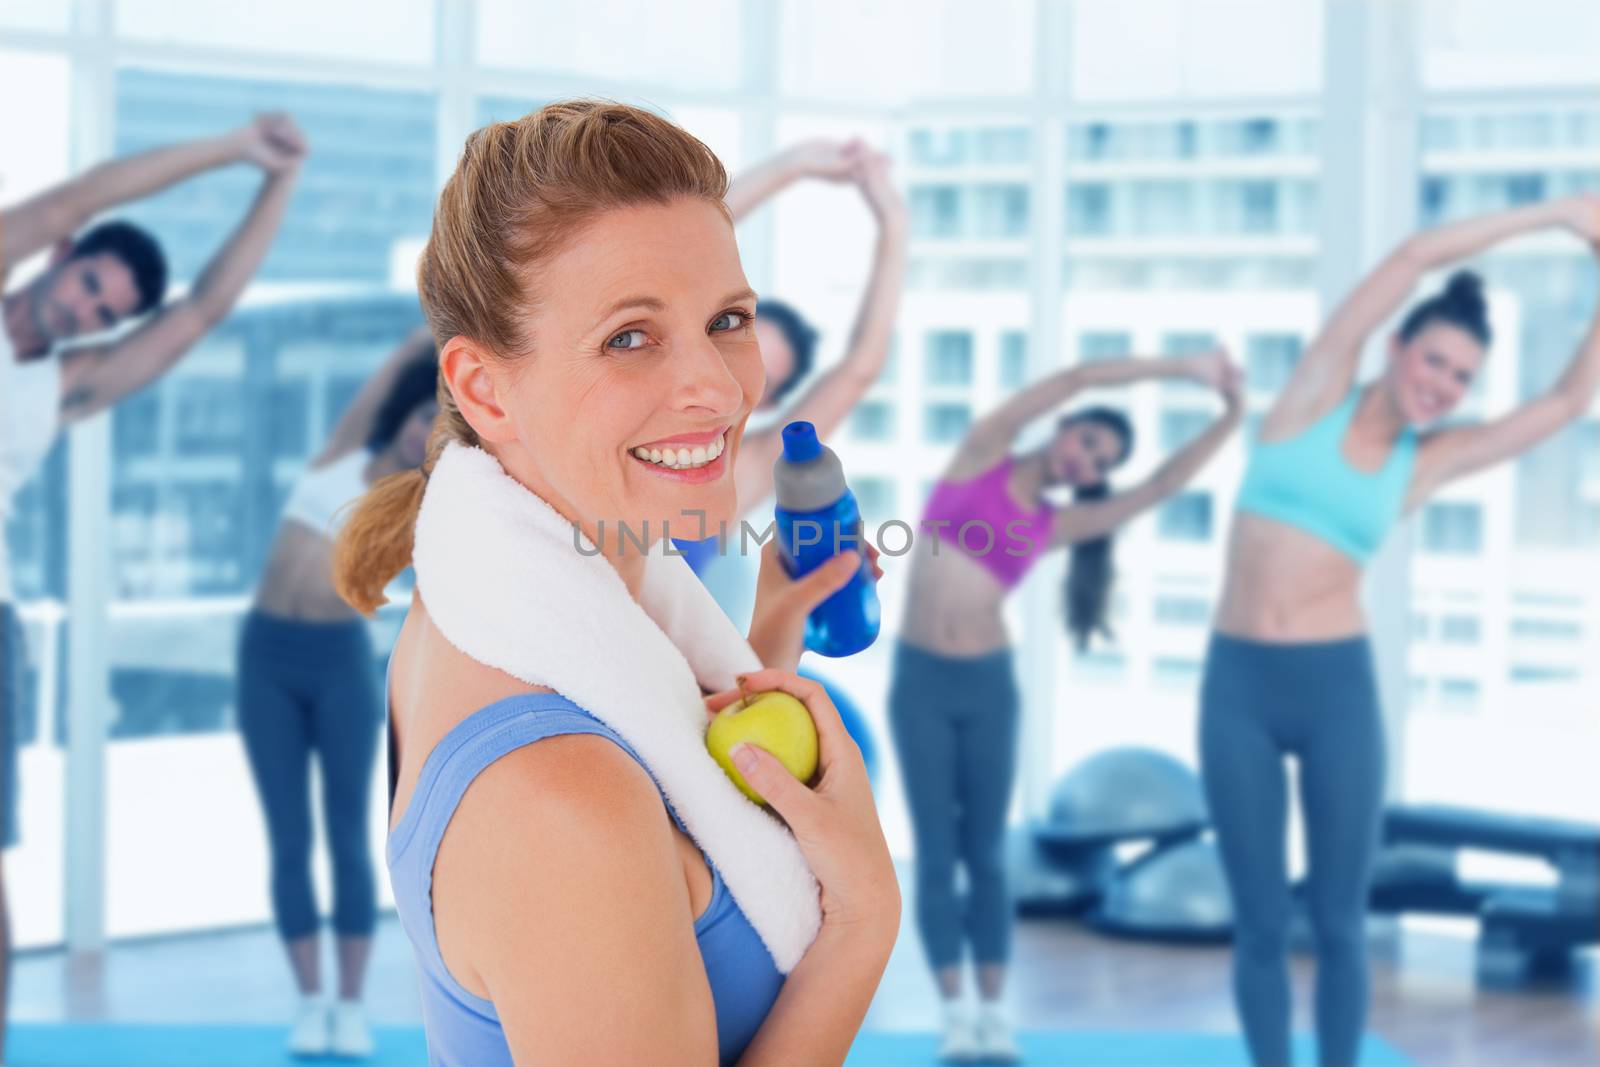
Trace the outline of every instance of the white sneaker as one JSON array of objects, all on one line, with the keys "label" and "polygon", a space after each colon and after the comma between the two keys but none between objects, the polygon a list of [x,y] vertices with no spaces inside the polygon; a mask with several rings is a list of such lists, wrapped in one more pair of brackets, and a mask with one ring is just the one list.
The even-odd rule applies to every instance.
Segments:
[{"label": "white sneaker", "polygon": [[328,1006],[320,996],[303,996],[289,1035],[288,1046],[291,1054],[298,1057],[319,1057],[327,1054],[330,1047],[330,1023]]},{"label": "white sneaker", "polygon": [[361,1002],[356,1000],[339,1000],[332,1010],[332,1053],[336,1057],[362,1059],[371,1056],[374,1050],[374,1039]]},{"label": "white sneaker", "polygon": [[976,1038],[979,1058],[985,1062],[998,1063],[1014,1063],[1021,1059],[1022,1051],[1013,1036],[1009,1020],[1000,1005],[986,1001],[979,1009],[976,1027]]},{"label": "white sneaker", "polygon": [[943,1000],[943,1026],[942,1037],[938,1052],[939,1059],[946,1062],[969,1063],[977,1061],[979,1052],[975,1019],[969,1005],[959,999]]}]

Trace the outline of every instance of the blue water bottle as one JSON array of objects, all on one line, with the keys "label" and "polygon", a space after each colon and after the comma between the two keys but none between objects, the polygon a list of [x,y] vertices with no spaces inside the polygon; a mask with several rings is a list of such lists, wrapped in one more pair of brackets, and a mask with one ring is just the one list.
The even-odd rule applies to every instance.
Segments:
[{"label": "blue water bottle", "polygon": [[813,424],[804,420],[787,423],[781,434],[783,453],[774,465],[777,540],[784,565],[792,577],[802,577],[841,552],[853,550],[861,552],[861,567],[851,580],[811,612],[807,620],[805,647],[823,656],[846,657],[869,647],[879,633],[881,612],[868,557],[862,538],[862,523],[857,503],[847,486],[838,456],[819,441]]}]

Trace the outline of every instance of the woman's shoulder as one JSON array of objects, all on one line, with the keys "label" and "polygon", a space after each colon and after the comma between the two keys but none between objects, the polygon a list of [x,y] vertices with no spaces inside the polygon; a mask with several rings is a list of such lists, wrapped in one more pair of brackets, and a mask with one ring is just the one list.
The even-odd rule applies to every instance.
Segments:
[{"label": "woman's shoulder", "polygon": [[493,987],[527,984],[526,961],[540,958],[543,975],[565,974],[574,960],[563,946],[575,941],[594,946],[621,925],[633,943],[648,933],[632,922],[638,914],[651,916],[653,930],[662,915],[676,914],[678,898],[687,892],[681,878],[668,877],[678,870],[675,847],[659,795],[645,770],[610,738],[592,733],[558,733],[508,752],[480,773],[460,800],[440,845],[432,870],[431,897],[437,937],[448,968],[471,993],[488,998]]},{"label": "woman's shoulder", "polygon": [[613,737],[602,731],[555,732],[507,753],[482,770],[460,801],[455,817],[468,833],[509,848],[527,847],[539,852],[562,847],[561,843],[598,835],[620,844],[658,835],[668,829],[660,794],[647,770]]}]

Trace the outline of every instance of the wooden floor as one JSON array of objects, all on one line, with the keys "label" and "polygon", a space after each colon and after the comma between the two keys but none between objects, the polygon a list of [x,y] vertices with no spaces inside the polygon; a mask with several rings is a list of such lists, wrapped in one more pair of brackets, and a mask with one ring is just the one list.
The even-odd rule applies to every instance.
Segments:
[{"label": "wooden floor", "polygon": [[[1421,1065],[1488,1064],[1589,1067],[1600,1062],[1594,960],[1586,958],[1570,981],[1518,993],[1477,990],[1472,977],[1472,941],[1460,936],[1410,932],[1380,941],[1374,952],[1372,1027]],[[73,1020],[239,1022],[277,1021],[286,1018],[292,999],[287,970],[274,934],[265,928],[118,945],[103,955],[71,958],[61,953],[25,954],[19,959],[12,996],[12,1018],[34,1021]],[[1028,921],[1018,926],[1010,1001],[1019,1026],[1030,1029],[1227,1031],[1234,1027],[1226,948],[1169,946],[1110,940],[1066,922]],[[914,932],[906,929],[868,1019],[869,1028],[932,1030],[938,1014]],[[377,1022],[417,1022],[419,1011],[408,947],[392,915],[381,923],[369,981],[369,1004]],[[1310,991],[1310,960],[1297,957],[1294,967],[1301,1027]]]}]

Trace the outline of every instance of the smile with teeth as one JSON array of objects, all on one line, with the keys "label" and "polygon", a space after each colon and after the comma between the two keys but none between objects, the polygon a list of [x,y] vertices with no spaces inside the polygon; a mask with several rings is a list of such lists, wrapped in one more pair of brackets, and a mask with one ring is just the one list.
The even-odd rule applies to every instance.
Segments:
[{"label": "smile with teeth", "polygon": [[656,465],[675,470],[701,468],[716,460],[725,449],[725,434],[718,437],[709,444],[690,447],[654,447],[640,446],[633,449],[632,453],[636,458]]}]

